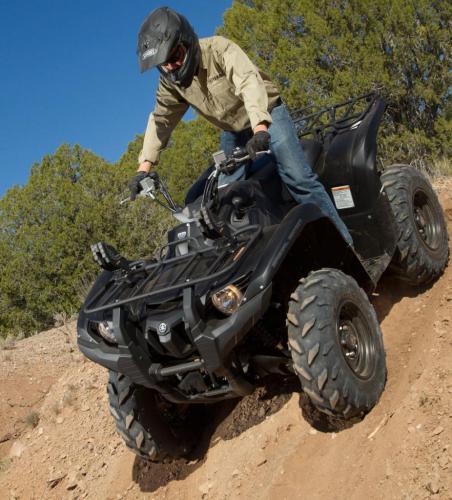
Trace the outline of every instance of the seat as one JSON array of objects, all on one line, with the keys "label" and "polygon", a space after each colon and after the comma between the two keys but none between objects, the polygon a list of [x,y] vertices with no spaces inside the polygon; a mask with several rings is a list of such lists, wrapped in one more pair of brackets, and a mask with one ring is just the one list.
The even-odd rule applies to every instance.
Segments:
[{"label": "seat", "polygon": [[315,172],[316,164],[322,152],[323,148],[321,143],[313,139],[301,139],[300,142],[303,148],[307,162]]}]

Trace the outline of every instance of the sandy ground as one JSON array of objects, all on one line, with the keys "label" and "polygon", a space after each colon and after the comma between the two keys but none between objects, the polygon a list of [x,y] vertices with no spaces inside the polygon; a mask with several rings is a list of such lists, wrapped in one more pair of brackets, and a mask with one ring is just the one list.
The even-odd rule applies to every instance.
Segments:
[{"label": "sandy ground", "polygon": [[[181,460],[163,464],[145,464],[126,449],[116,432],[107,408],[106,371],[83,358],[75,346],[75,324],[70,324],[18,342],[13,349],[0,351],[0,499],[76,499],[202,499],[395,499],[452,498],[452,335],[452,269],[451,265],[439,280],[427,290],[414,290],[389,279],[383,281],[373,299],[382,327],[387,355],[388,380],[385,392],[375,409],[361,422],[339,433],[323,432],[303,420],[299,398],[286,387],[261,390],[241,401],[221,405],[213,410],[211,420],[197,449],[198,458],[190,461]],[[437,185],[452,235],[452,181]]]}]

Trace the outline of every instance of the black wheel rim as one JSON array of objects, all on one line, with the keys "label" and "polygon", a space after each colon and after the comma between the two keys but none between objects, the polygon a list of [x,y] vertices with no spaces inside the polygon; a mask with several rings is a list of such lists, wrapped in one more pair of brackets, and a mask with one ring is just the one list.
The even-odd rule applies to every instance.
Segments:
[{"label": "black wheel rim", "polygon": [[369,323],[357,305],[350,301],[346,301],[338,308],[337,327],[337,332],[342,354],[347,364],[354,374],[361,379],[369,379],[374,372],[376,363],[377,341]]},{"label": "black wheel rim", "polygon": [[413,199],[413,215],[416,229],[421,240],[429,250],[434,251],[439,248],[441,241],[441,215],[438,211],[437,207],[433,204],[429,196],[421,189],[417,189],[414,194]]}]

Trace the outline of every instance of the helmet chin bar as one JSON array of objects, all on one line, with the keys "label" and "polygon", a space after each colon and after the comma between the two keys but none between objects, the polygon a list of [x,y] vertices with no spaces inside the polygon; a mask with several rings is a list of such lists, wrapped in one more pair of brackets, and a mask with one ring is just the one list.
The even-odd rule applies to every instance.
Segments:
[{"label": "helmet chin bar", "polygon": [[[166,70],[161,64],[157,67],[162,76],[170,82],[183,88],[188,88],[191,84],[199,66],[200,54],[199,42],[197,40],[194,46],[186,48],[186,53],[182,65],[177,69],[173,71]],[[194,69],[190,66],[194,66],[195,65]]]},{"label": "helmet chin bar", "polygon": [[184,58],[179,68],[172,70],[166,69],[165,66],[167,63],[162,64],[158,66],[162,73],[167,74],[175,73],[181,69],[182,69],[187,60],[187,56],[188,52],[187,48],[185,48],[185,53]]}]

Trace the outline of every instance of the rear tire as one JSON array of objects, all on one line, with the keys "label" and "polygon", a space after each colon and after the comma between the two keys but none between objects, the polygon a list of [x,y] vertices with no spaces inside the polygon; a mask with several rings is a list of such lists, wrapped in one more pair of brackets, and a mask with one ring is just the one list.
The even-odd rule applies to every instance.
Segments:
[{"label": "rear tire", "polygon": [[172,420],[172,416],[182,407],[163,400],[157,391],[135,384],[125,375],[110,371],[107,389],[109,400],[110,412],[115,420],[117,430],[122,436],[127,446],[135,453],[143,459],[149,461],[161,462],[168,457],[179,457],[187,455],[191,450],[193,443],[193,439],[184,437],[183,429],[179,430]]},{"label": "rear tire", "polygon": [[371,410],[379,399],[385,385],[386,377],[385,353],[380,329],[375,312],[366,295],[353,278],[336,269],[322,269],[311,273],[306,278],[301,280],[291,297],[288,314],[288,338],[295,369],[299,376],[303,391],[318,410],[331,416],[348,420],[362,416]]},{"label": "rear tire", "polygon": [[449,252],[447,228],[442,209],[435,193],[429,181],[423,174],[413,167],[405,165],[393,165],[383,172],[381,179],[392,209],[398,233],[397,250],[390,267],[396,276],[414,285],[422,285],[430,283],[442,274],[447,264]]}]

